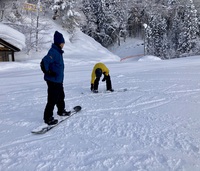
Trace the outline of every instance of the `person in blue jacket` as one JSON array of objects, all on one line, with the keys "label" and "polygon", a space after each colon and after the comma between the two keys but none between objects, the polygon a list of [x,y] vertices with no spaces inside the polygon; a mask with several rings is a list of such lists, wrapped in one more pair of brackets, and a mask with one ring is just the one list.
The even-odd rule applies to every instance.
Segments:
[{"label": "person in blue jacket", "polygon": [[56,104],[58,110],[57,113],[58,115],[63,116],[70,115],[70,111],[66,111],[65,108],[65,104],[64,99],[65,97],[63,84],[64,76],[64,66],[63,55],[64,51],[62,50],[64,46],[65,42],[63,35],[57,31],[55,31],[54,36],[54,42],[51,47],[47,54],[42,60],[43,65],[44,79],[46,81],[48,88],[47,93],[48,91],[47,103],[44,112],[44,116],[43,118],[45,123],[49,125],[53,125],[58,123],[58,120],[53,118],[53,111]]}]

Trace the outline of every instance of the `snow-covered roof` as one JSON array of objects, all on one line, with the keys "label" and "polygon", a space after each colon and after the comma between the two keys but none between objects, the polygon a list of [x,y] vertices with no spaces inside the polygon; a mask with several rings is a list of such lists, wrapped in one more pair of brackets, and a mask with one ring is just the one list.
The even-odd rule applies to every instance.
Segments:
[{"label": "snow-covered roof", "polygon": [[0,38],[4,40],[14,46],[20,49],[21,51],[25,46],[25,35],[18,31],[4,24],[0,23]]}]

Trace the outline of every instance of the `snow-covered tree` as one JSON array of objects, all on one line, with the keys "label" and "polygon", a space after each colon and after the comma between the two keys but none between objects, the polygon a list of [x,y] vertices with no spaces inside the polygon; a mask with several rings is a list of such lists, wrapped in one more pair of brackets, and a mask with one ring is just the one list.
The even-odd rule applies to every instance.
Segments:
[{"label": "snow-covered tree", "polygon": [[198,25],[197,12],[194,5],[192,0],[189,0],[184,9],[184,13],[182,17],[181,28],[182,28],[179,36],[179,40],[178,50],[180,54],[189,53],[195,50],[197,34],[198,30]]},{"label": "snow-covered tree", "polygon": [[106,27],[107,34],[111,37],[112,41],[111,43],[113,43],[117,41],[118,45],[120,45],[121,38],[125,41],[127,34],[127,20],[129,13],[129,9],[128,7],[129,1],[117,0],[104,0],[103,7],[105,15],[107,19],[107,24],[106,22],[107,29]]},{"label": "snow-covered tree", "polygon": [[167,38],[167,30],[166,32],[167,26],[166,19],[160,14],[158,15],[152,14],[151,20],[148,23],[148,27],[146,30],[147,33],[145,34],[147,35],[146,40],[146,46],[147,54],[149,54],[157,56],[163,58],[163,59],[166,58],[167,54],[167,49],[168,45]]},{"label": "snow-covered tree", "polygon": [[5,12],[5,3],[6,2],[2,1],[0,3],[0,21],[3,21]]},{"label": "snow-covered tree", "polygon": [[146,36],[146,40],[147,53],[162,57],[163,58],[170,58],[183,56],[186,53],[192,53],[197,51],[195,46],[197,38],[198,28],[198,23],[197,16],[194,4],[193,4],[192,0],[188,1],[170,0],[166,1],[162,1],[162,6],[153,6],[153,10],[149,10],[149,6],[145,11],[147,15],[148,20],[147,21],[148,26]]},{"label": "snow-covered tree", "polygon": [[178,55],[180,55],[178,51],[179,41],[179,37],[181,30],[180,18],[177,6],[176,8],[173,9],[169,14],[170,14],[168,20],[169,18],[168,22],[169,26],[168,24],[168,37],[169,47],[168,54],[168,58],[175,58],[180,56]]},{"label": "snow-covered tree", "polygon": [[129,34],[130,37],[141,37],[143,33],[143,25],[145,22],[146,24],[148,19],[147,16],[148,12],[146,10],[144,4],[138,3],[139,4],[135,4],[130,10],[127,22],[127,30]]},{"label": "snow-covered tree", "polygon": [[74,33],[73,32],[75,28],[75,27],[79,27],[79,24],[81,16],[80,15],[78,11],[76,11],[76,7],[77,3],[75,0],[54,0],[51,7],[54,12],[53,20],[59,20],[63,27],[67,29],[70,33]]},{"label": "snow-covered tree", "polygon": [[[165,59],[173,57],[179,57],[186,53],[196,53],[198,50],[195,42],[200,34],[199,29],[200,26],[196,8],[192,0],[152,0],[150,3],[149,0],[87,0],[40,0],[43,9],[41,14],[52,15],[54,20],[65,28],[68,32],[73,33],[77,27],[81,27],[82,31],[93,38],[104,46],[107,47],[115,43],[120,44],[122,40],[125,41],[127,36],[134,37],[142,37],[145,41],[145,46],[147,54],[155,55]],[[41,35],[40,32],[44,29],[42,23],[35,12],[27,11],[25,13],[22,4],[26,2],[37,5],[38,0],[0,0],[0,21],[5,20],[16,28],[21,27],[20,29],[25,32],[30,49],[36,48]],[[146,29],[142,26],[145,24],[147,25]],[[197,5],[198,0],[195,0]]]},{"label": "snow-covered tree", "polygon": [[82,10],[83,12],[86,17],[87,22],[85,24],[82,28],[83,31],[87,34],[91,36],[96,40],[106,47],[116,42],[120,43],[120,38],[121,38],[125,39],[127,35],[127,21],[129,9],[128,0],[126,2],[122,0],[83,0],[83,6]]},{"label": "snow-covered tree", "polygon": [[20,22],[22,18],[22,10],[21,6],[22,0],[10,1],[12,0],[5,1],[7,0],[1,0],[0,3],[0,20],[2,20],[12,22]]},{"label": "snow-covered tree", "polygon": [[108,20],[106,16],[105,15],[103,8],[103,2],[100,0],[83,0],[83,6],[82,10],[84,14],[87,21],[83,26],[82,28],[83,32],[84,32],[92,37],[97,41],[103,45],[106,46],[112,42],[110,41],[112,41],[110,37],[106,32],[107,22]]}]

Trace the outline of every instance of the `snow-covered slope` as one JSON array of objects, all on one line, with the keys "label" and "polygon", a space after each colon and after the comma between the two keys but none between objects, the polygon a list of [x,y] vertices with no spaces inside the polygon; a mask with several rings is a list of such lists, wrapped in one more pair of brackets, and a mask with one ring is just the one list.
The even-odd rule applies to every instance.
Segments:
[{"label": "snow-covered slope", "polygon": [[[44,135],[33,135],[29,132],[42,123],[43,112],[46,101],[46,86],[39,68],[35,63],[22,63],[23,65],[16,63],[5,63],[14,66],[0,71],[0,90],[0,134],[1,138],[0,149],[0,170],[13,171],[20,171],[24,170],[35,171],[47,171],[51,170],[62,171],[86,171],[90,170],[101,171],[119,171],[123,170],[130,171],[192,171],[200,171],[200,145],[200,117],[199,113],[200,109],[200,80],[199,82],[200,69],[199,71],[200,61],[199,57],[194,57],[175,60],[165,61],[160,61],[123,63],[117,62],[107,64],[111,71],[111,76],[114,90],[119,90],[124,88],[128,88],[127,92],[100,93],[105,91],[105,83],[100,83],[99,94],[92,94],[89,89],[90,85],[90,81],[91,65],[84,65],[70,66],[66,65],[65,80],[64,84],[66,96],[66,105],[68,110],[77,104],[83,107],[82,111],[46,134]],[[0,66],[5,65],[0,62]]]},{"label": "snow-covered slope", "polygon": [[39,59],[40,60],[47,53],[53,42],[53,36],[56,30],[62,33],[65,39],[64,54],[64,60],[69,63],[68,64],[72,65],[76,65],[92,63],[93,64],[100,61],[103,62],[119,61],[120,57],[114,54],[102,46],[92,38],[82,33],[78,28],[73,35],[71,35],[64,29],[58,25],[53,21],[49,20],[48,25],[49,29],[48,30],[44,30],[39,36],[39,37],[44,43],[40,45],[39,50],[38,52],[32,51],[27,56],[24,51],[16,53],[15,52],[16,60],[16,61],[33,60]]},{"label": "snow-covered slope", "polygon": [[[46,102],[46,85],[43,80],[43,76],[39,66],[40,57],[30,60],[18,62],[6,62],[0,63],[0,161],[0,170],[5,171],[115,171],[200,171],[200,114],[200,60],[199,56],[165,61],[159,60],[155,57],[144,57],[139,60],[133,60],[124,62],[120,62],[108,51],[100,47],[87,37],[79,32],[72,43],[66,43],[65,50],[65,79],[64,84],[66,99],[66,108],[69,109],[76,105],[82,105],[82,111],[49,132],[43,135],[36,135],[30,134],[31,130],[43,123],[43,112]],[[125,92],[121,92],[105,93],[105,83],[100,83],[99,90],[100,94],[92,94],[90,91],[90,76],[94,62],[112,59],[105,63],[109,68],[114,90],[129,89]],[[46,52],[46,48],[43,52],[36,54],[41,56]],[[124,49],[124,55],[126,56],[127,49]],[[54,116],[57,117],[55,108]],[[27,57],[21,56],[22,60]],[[89,47],[84,46],[83,42]]]}]

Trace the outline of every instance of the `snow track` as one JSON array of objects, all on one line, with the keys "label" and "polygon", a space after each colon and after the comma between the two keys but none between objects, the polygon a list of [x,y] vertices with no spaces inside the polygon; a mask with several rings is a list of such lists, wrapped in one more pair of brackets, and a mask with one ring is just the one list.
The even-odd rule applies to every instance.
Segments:
[{"label": "snow track", "polygon": [[[200,114],[199,116],[200,108],[200,68],[195,66],[200,65],[200,59],[194,58],[195,62],[190,62],[186,59],[180,59],[177,65],[172,61],[159,61],[148,63],[118,63],[108,64],[111,71],[111,77],[114,89],[120,89],[127,88],[128,91],[122,92],[91,94],[89,89],[91,66],[85,64],[83,72],[79,66],[72,66],[67,69],[65,81],[66,103],[67,108],[71,108],[76,105],[82,105],[82,111],[61,124],[56,128],[43,135],[34,135],[29,132],[41,123],[44,108],[46,101],[46,86],[41,73],[37,68],[25,70],[26,74],[18,71],[8,77],[8,71],[1,71],[0,100],[0,170],[13,171],[24,171],[22,170],[39,171],[87,171],[91,170],[100,171],[194,171],[200,171]],[[100,83],[99,91],[105,91],[105,83]]]}]

